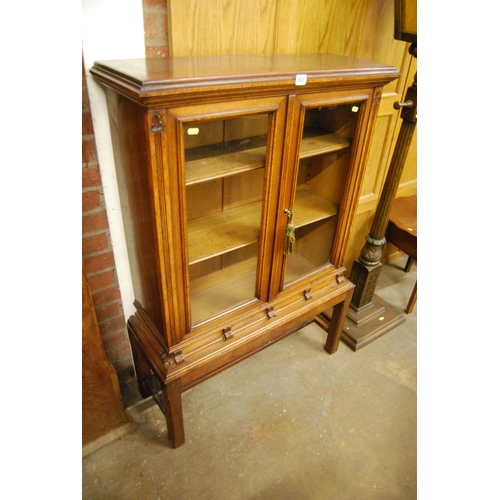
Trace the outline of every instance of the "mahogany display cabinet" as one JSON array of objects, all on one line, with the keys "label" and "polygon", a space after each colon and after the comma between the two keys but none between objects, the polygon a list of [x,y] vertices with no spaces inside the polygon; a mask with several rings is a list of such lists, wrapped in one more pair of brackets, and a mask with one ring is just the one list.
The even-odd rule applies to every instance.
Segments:
[{"label": "mahogany display cabinet", "polygon": [[166,416],[168,436],[174,448],[185,443],[181,394],[190,388],[312,322],[321,312],[334,308],[326,334],[325,351],[336,352],[354,286],[345,276],[344,258],[356,212],[371,136],[384,85],[400,76],[395,67],[329,54],[299,55],[241,55],[122,60],[96,62],[90,72],[105,88],[106,97],[137,312],[127,322],[141,396],[154,396]]}]

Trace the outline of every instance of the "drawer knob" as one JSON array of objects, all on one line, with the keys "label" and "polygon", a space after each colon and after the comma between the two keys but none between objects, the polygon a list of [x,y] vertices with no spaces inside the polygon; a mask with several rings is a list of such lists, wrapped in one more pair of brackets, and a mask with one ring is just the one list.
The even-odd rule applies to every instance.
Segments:
[{"label": "drawer knob", "polygon": [[305,300],[309,300],[313,297],[312,296],[311,288],[306,289],[308,290],[304,290],[304,296]]},{"label": "drawer knob", "polygon": [[233,332],[231,331],[232,327],[230,326],[229,326],[223,329],[223,339],[226,340],[227,340],[233,337]]}]

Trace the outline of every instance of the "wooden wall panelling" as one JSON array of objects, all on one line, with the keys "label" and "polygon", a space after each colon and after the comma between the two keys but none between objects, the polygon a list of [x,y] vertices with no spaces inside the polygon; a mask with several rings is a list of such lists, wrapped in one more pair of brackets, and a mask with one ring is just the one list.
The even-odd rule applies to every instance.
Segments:
[{"label": "wooden wall panelling", "polygon": [[333,19],[332,10],[337,2],[322,2],[319,6],[317,2],[309,0],[283,0],[278,2],[278,6],[275,26],[276,50],[277,53],[297,53],[332,52],[328,48],[327,40],[325,36],[333,25],[332,20]]},{"label": "wooden wall panelling", "polygon": [[[265,0],[168,0],[171,54],[175,56],[250,53],[293,53],[330,52],[396,66],[401,74],[401,78],[385,86],[376,124],[355,225],[345,261],[348,275],[353,261],[357,258],[364,243],[364,236],[369,232],[377,203],[391,158],[401,124],[398,111],[394,110],[392,103],[403,100],[407,88],[411,85],[416,69],[416,62],[408,53],[409,44],[394,39],[394,0],[335,0],[319,2],[315,0],[278,0],[272,3]],[[397,196],[416,194],[416,139],[414,139],[406,164]]]},{"label": "wooden wall panelling", "polygon": [[232,54],[270,54],[275,52],[275,43],[274,36],[275,30],[277,2],[266,0],[167,0],[170,41],[170,55],[175,56]]}]

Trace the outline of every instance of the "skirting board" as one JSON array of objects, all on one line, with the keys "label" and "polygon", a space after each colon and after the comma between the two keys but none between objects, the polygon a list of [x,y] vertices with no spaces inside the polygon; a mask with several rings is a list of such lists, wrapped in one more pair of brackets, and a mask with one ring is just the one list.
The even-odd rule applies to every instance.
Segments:
[{"label": "skirting board", "polygon": [[103,447],[117,439],[121,438],[137,430],[139,426],[133,421],[131,416],[126,409],[127,415],[130,420],[129,422],[116,428],[111,430],[102,436],[82,446],[82,458],[84,458],[98,449]]}]

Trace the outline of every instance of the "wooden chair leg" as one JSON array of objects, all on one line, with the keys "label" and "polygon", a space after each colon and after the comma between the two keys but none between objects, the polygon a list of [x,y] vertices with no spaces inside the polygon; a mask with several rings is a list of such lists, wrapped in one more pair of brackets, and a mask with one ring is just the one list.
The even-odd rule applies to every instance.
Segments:
[{"label": "wooden chair leg", "polygon": [[410,271],[412,267],[413,261],[412,257],[408,257],[404,270],[405,273],[411,272]]},{"label": "wooden chair leg", "polygon": [[407,315],[408,314],[411,314],[415,305],[417,298],[417,281],[415,284],[411,295],[405,311]]}]

